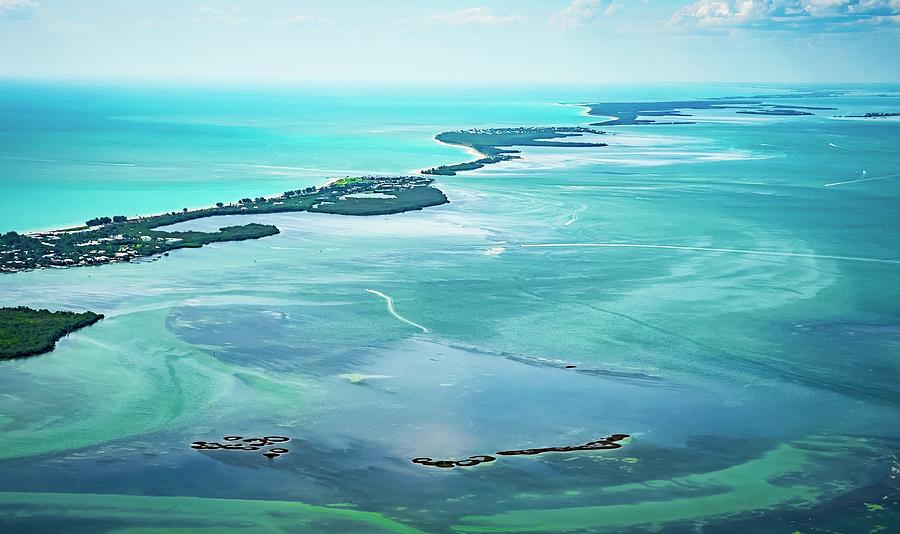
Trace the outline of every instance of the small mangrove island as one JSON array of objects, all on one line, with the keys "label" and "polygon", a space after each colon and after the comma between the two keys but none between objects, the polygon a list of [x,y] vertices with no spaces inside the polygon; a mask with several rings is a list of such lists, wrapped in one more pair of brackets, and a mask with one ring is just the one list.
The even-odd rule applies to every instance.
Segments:
[{"label": "small mangrove island", "polygon": [[58,340],[70,333],[95,323],[104,318],[103,315],[88,311],[81,313],[66,311],[52,312],[46,309],[37,310],[21,306],[0,308],[0,359],[10,359],[36,355],[52,351]]},{"label": "small mangrove island", "polygon": [[[631,436],[627,434],[613,434],[613,435],[580,445],[566,446],[557,446],[499,451],[494,454],[501,456],[519,456],[538,455],[553,452],[563,452],[609,450],[621,448],[620,442]],[[462,460],[438,460],[428,457],[418,457],[411,460],[414,464],[440,468],[469,467],[492,462],[498,459],[492,455],[474,455]]]},{"label": "small mangrove island", "polygon": [[895,117],[900,116],[900,113],[896,112],[869,112],[862,115],[850,115],[847,117],[860,118],[873,119]]},{"label": "small mangrove island", "polygon": [[422,176],[364,176],[340,178],[321,187],[311,187],[285,192],[281,195],[270,197],[245,198],[230,204],[218,203],[212,207],[161,214],[130,219],[122,215],[97,217],[87,221],[83,227],[22,235],[12,231],[0,235],[0,274],[44,268],[77,267],[131,261],[142,257],[157,256],[176,249],[201,247],[210,243],[261,238],[280,233],[274,225],[252,223],[243,225],[222,227],[216,232],[164,230],[164,226],[212,216],[299,212],[307,212],[362,216],[394,214],[448,203],[447,197],[432,185],[435,180]]},{"label": "small mangrove island", "polygon": [[444,132],[434,136],[436,140],[446,144],[473,149],[485,157],[473,161],[449,165],[444,165],[419,171],[423,174],[430,175],[453,176],[460,172],[478,169],[487,165],[519,158],[520,151],[510,148],[518,146],[553,147],[605,147],[607,143],[560,141],[554,140],[560,138],[579,137],[585,134],[605,134],[606,132],[584,127],[518,127],[509,128],[474,129]]}]

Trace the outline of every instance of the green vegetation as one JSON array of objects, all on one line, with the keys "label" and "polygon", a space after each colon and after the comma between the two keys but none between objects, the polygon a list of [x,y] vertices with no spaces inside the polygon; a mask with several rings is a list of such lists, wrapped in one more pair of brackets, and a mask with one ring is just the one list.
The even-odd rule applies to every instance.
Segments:
[{"label": "green vegetation", "polygon": [[520,151],[509,148],[517,146],[568,147],[599,147],[608,146],[604,143],[555,141],[554,139],[572,137],[579,137],[587,133],[604,134],[605,132],[583,127],[521,127],[513,128],[475,129],[440,133],[435,138],[442,143],[472,148],[486,157],[474,161],[450,165],[444,165],[421,171],[422,174],[452,176],[458,172],[478,169],[487,165],[519,158]]},{"label": "green vegetation", "polygon": [[392,189],[381,192],[385,197],[364,197],[344,196],[332,203],[326,201],[311,207],[309,211],[323,213],[363,216],[384,215],[416,210],[420,210],[426,207],[444,204],[449,202],[444,193],[433,187],[419,187]]},{"label": "green vegetation", "polygon": [[331,185],[344,186],[361,182],[363,179],[356,177],[346,177],[337,180]]},{"label": "green vegetation", "polygon": [[103,319],[104,315],[91,312],[77,313],[65,311],[53,312],[46,309],[36,310],[25,307],[0,308],[0,359],[7,359],[35,355],[51,351],[59,339],[70,333]]},{"label": "green vegetation", "polygon": [[457,164],[445,165],[421,171],[424,174],[448,176],[453,176],[460,172],[474,170],[482,168],[487,165],[518,158],[519,157],[506,154],[499,155]]},{"label": "green vegetation", "polygon": [[85,222],[86,226],[91,227],[100,226],[104,224],[114,223],[121,223],[126,221],[128,217],[121,215],[116,215],[111,218],[106,216],[94,218],[89,220]]},{"label": "green vegetation", "polygon": [[255,239],[278,234],[279,230],[274,225],[254,224],[224,227],[215,232],[165,230],[160,227],[213,216],[292,212],[306,211],[350,215],[381,215],[416,210],[449,202],[444,194],[431,186],[433,179],[417,176],[399,177],[366,176],[341,179],[325,187],[286,191],[283,196],[244,198],[233,204],[218,203],[213,207],[128,219],[123,216],[99,217],[86,222],[88,227],[22,236],[14,231],[0,235],[0,272],[13,272],[50,267],[58,268],[97,265],[162,254],[176,249],[201,247],[209,243]]}]

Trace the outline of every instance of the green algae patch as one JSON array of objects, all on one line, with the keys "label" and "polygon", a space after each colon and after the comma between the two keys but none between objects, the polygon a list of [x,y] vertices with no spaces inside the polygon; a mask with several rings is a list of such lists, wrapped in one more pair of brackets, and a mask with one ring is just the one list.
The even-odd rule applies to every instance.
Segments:
[{"label": "green algae patch", "polygon": [[[167,309],[134,312],[107,318],[105,329],[80,336],[62,350],[37,358],[9,362],[14,368],[7,372],[11,389],[6,393],[17,402],[8,403],[0,428],[4,431],[4,446],[0,451],[0,460],[78,449],[163,429],[180,429],[198,421],[207,408],[224,401],[235,391],[244,391],[252,395],[260,410],[282,413],[295,409],[305,391],[304,385],[288,375],[270,378],[259,370],[234,366],[222,362],[207,352],[180,340],[166,328]],[[52,384],[52,388],[39,388],[38,384]]]},{"label": "green algae patch", "polygon": [[[650,493],[655,497],[633,503],[548,509],[516,510],[493,515],[463,517],[461,523],[452,527],[455,532],[556,532],[598,528],[657,527],[666,523],[683,522],[701,522],[705,520],[785,507],[803,507],[813,505],[829,493],[822,484],[810,485],[789,482],[791,477],[806,474],[811,462],[840,454],[837,450],[826,451],[819,447],[828,443],[833,447],[839,443],[847,447],[861,447],[861,443],[850,440],[840,440],[833,437],[822,441],[814,440],[780,445],[759,458],[714,472],[688,475],[667,480],[660,480],[611,486],[598,491],[596,498],[626,493]],[[699,496],[682,496],[685,492],[704,493]]]},{"label": "green algae patch", "polygon": [[110,525],[106,532],[122,534],[169,532],[227,532],[239,533],[264,532],[268,533],[321,531],[344,532],[387,532],[407,534],[422,534],[420,531],[378,513],[311,505],[299,502],[186,497],[140,496],[105,494],[0,492],[0,517],[7,520],[44,519],[68,523],[79,521],[94,521]]},{"label": "green algae patch", "polygon": [[[0,459],[35,455],[84,447],[149,431],[175,421],[209,403],[217,396],[217,385],[226,377],[208,366],[214,359],[173,338],[164,328],[164,312],[149,311],[108,318],[108,328],[96,335],[84,335],[61,351],[38,359],[23,361],[16,371],[18,381],[26,384],[31,381],[53,383],[52,392],[40,394],[24,386],[14,392],[19,400],[7,414],[13,419],[4,428],[6,445],[0,452]],[[153,346],[138,346],[134,334],[137,330],[156,340]],[[55,410],[35,410],[36,405],[55,405]]]},{"label": "green algae patch", "polygon": [[348,185],[361,182],[363,179],[356,177],[346,177],[337,180],[333,182],[333,185],[342,186]]}]

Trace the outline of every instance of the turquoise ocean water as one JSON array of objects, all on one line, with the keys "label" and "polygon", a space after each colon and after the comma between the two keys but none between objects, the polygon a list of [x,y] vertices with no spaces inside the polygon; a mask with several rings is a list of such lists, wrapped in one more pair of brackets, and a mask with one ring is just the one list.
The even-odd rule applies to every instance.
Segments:
[{"label": "turquoise ocean water", "polygon": [[[0,304],[103,312],[108,318],[61,341],[50,355],[0,363],[0,525],[8,531],[150,532],[178,527],[200,531],[601,532],[890,532],[899,523],[900,363],[900,120],[845,118],[867,112],[900,111],[900,87],[866,86],[835,96],[778,103],[838,108],[798,117],[737,115],[724,109],[696,111],[697,124],[609,127],[603,148],[523,148],[523,159],[439,180],[450,205],[387,217],[360,218],[301,213],[240,218],[276,224],[283,233],[270,238],[175,252],[159,261],[0,276]],[[98,215],[154,213],[294,189],[348,174],[401,173],[471,158],[465,151],[434,142],[437,132],[458,128],[588,124],[583,108],[559,103],[669,100],[782,92],[789,88],[736,86],[436,89],[134,87],[3,82],[0,86],[0,231],[64,227]],[[411,457],[460,458],[508,449],[581,444],[617,432],[633,436],[618,450],[498,458],[490,464],[445,470],[414,465]],[[290,435],[290,453],[270,461],[252,452],[192,451],[194,440],[215,441],[226,435]],[[194,220],[189,227],[219,228],[232,220]],[[378,293],[392,297],[396,318]]]}]

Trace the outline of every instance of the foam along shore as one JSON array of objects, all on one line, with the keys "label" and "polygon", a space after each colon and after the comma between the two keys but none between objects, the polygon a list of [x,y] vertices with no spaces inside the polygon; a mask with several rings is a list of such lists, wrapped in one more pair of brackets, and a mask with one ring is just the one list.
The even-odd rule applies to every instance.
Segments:
[{"label": "foam along shore", "polygon": [[303,211],[333,214],[362,216],[394,214],[447,203],[447,197],[432,185],[435,180],[422,176],[364,176],[335,179],[323,186],[283,192],[282,196],[247,198],[229,204],[218,203],[213,207],[128,219],[123,216],[99,217],[86,221],[86,227],[23,235],[13,231],[0,235],[0,274],[36,269],[76,267],[128,261],[143,257],[159,257],[174,249],[198,248],[210,243],[263,238],[280,233],[276,226],[254,223],[220,228],[217,232],[170,231],[159,228],[179,223],[212,216],[297,212]]}]

